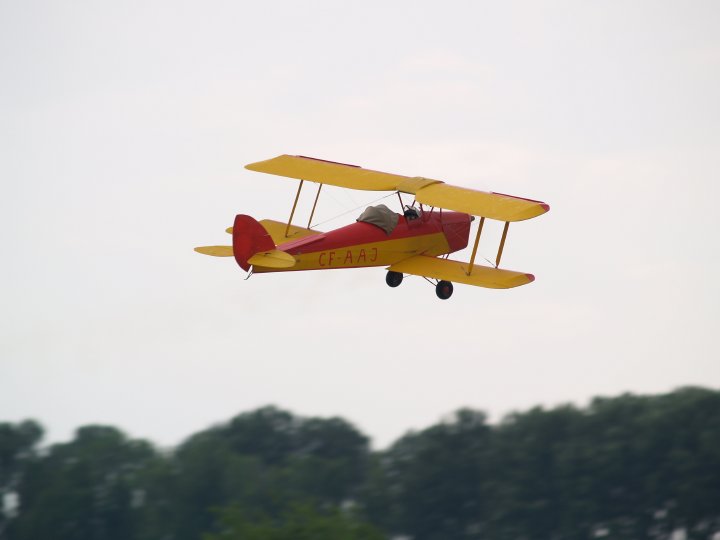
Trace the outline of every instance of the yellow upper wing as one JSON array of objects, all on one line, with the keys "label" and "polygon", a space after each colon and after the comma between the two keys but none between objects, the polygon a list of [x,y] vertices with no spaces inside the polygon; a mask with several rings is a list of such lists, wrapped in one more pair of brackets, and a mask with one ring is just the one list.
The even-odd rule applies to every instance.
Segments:
[{"label": "yellow upper wing", "polygon": [[419,177],[412,177],[375,171],[356,166],[300,156],[282,155],[272,159],[246,165],[246,169],[282,176],[316,182],[351,189],[377,191],[397,191],[415,195],[417,201],[428,205],[485,217],[502,221],[521,221],[541,215],[549,210],[549,206],[543,202],[496,193],[479,191],[450,185],[438,180]]},{"label": "yellow upper wing", "polygon": [[408,177],[364,169],[358,166],[344,164],[300,156],[282,155],[271,159],[246,165],[245,169],[293,178],[306,180],[345,188],[375,191],[394,191],[399,183]]},{"label": "yellow upper wing", "polygon": [[536,217],[548,211],[550,206],[542,202],[501,194],[481,191],[449,185],[444,183],[437,183],[420,189],[416,194],[416,200],[421,203],[507,222],[520,221]]}]

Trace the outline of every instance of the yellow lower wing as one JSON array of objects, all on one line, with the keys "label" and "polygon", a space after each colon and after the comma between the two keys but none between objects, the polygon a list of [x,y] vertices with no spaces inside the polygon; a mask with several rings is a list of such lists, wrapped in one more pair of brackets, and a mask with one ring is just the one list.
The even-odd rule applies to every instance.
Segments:
[{"label": "yellow lower wing", "polygon": [[530,274],[478,265],[474,265],[472,273],[468,276],[469,263],[420,255],[402,261],[390,266],[388,270],[398,272],[487,288],[502,289],[517,287],[534,281],[534,276]]}]

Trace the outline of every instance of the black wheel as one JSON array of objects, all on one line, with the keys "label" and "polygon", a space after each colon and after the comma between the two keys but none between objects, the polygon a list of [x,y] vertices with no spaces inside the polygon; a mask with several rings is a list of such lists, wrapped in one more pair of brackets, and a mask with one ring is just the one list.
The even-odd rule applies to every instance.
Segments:
[{"label": "black wheel", "polygon": [[402,283],[403,279],[403,274],[399,272],[392,271],[388,271],[386,277],[386,283],[391,287],[397,287]]},{"label": "black wheel", "polygon": [[451,282],[442,280],[437,283],[436,288],[436,295],[441,299],[446,299],[450,298],[453,292],[453,286]]}]

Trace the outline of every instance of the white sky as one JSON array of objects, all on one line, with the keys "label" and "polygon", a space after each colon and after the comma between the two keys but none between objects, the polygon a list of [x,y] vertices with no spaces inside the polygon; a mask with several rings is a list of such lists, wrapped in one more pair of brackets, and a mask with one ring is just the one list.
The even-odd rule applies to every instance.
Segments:
[{"label": "white sky", "polygon": [[[49,429],[49,441],[68,439],[76,427],[93,422],[110,424],[167,446],[198,430],[261,405],[274,404],[302,415],[342,415],[383,447],[409,429],[423,428],[462,405],[486,410],[494,418],[538,404],[585,403],[591,396],[662,392],[690,384],[719,388],[720,198],[720,4],[712,1],[504,2],[238,2],[0,1],[0,337],[0,420],[38,419]],[[202,257],[192,247],[231,241],[224,231],[237,213],[282,220],[288,216],[297,183],[244,170],[242,165],[284,153],[301,154],[544,200],[552,211],[537,219],[511,226],[502,266],[536,274],[536,283],[506,292],[457,285],[452,300],[440,301],[426,282],[410,277],[397,290],[385,286],[383,269],[263,275],[247,280],[233,260]],[[323,221],[383,195],[327,188],[316,221]],[[481,241],[481,254],[493,260],[502,226],[495,223]],[[296,221],[307,219],[314,192],[307,189]],[[350,223],[359,210],[320,228]]]}]

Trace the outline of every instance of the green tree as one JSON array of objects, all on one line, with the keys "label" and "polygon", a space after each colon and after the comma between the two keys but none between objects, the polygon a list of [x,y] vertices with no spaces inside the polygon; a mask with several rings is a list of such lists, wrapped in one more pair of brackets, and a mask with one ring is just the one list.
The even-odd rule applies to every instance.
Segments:
[{"label": "green tree", "polygon": [[301,418],[271,406],[244,414],[194,435],[172,452],[159,453],[147,442],[129,439],[115,428],[100,426],[81,427],[71,442],[37,450],[43,430],[36,423],[0,424],[0,490],[20,496],[19,514],[12,519],[0,515],[0,539],[9,540],[44,538],[83,540],[168,540],[227,539],[380,538],[379,533],[411,535],[413,539],[584,540],[604,535],[609,538],[668,540],[676,529],[684,529],[691,540],[709,540],[720,528],[720,392],[688,387],[665,395],[597,398],[587,407],[536,408],[506,416],[500,424],[490,426],[482,412],[464,409],[438,424],[403,437],[385,451],[370,454],[367,438],[342,419]]},{"label": "green tree", "polygon": [[290,506],[278,516],[273,517],[260,513],[250,513],[236,505],[225,508],[220,511],[221,532],[203,535],[203,540],[384,540],[385,536],[371,525],[360,520],[352,514],[332,508],[321,511],[307,503],[297,503]]},{"label": "green tree", "polygon": [[613,534],[632,538],[649,532],[657,538],[668,538],[674,529],[685,529],[688,538],[705,539],[720,528],[720,420],[720,393],[698,388],[684,388],[666,395],[643,397],[627,395],[612,399],[595,399],[588,410],[595,426],[595,452],[589,457],[596,475],[596,497],[600,510],[598,520]]},{"label": "green tree", "polygon": [[145,468],[158,457],[153,449],[147,442],[128,439],[116,428],[101,426],[86,426],[78,430],[75,439],[69,443],[51,446],[46,456],[39,458],[27,467],[23,481],[19,488],[20,502],[20,513],[10,529],[11,538],[18,540],[42,538],[77,540],[125,540],[138,536],[146,497],[142,477]]},{"label": "green tree", "polygon": [[257,511],[273,516],[280,515],[292,502],[310,499],[329,506],[338,506],[344,501],[353,499],[364,479],[369,458],[368,439],[342,419],[301,418],[273,407],[266,407],[235,417],[229,422],[194,435],[179,447],[174,456],[174,465],[177,471],[176,497],[179,514],[176,538],[180,540],[198,538],[201,533],[212,531],[216,520],[214,509],[234,502],[251,511]]},{"label": "green tree", "polygon": [[27,420],[18,424],[0,423],[0,540],[4,538],[11,516],[2,511],[7,497],[16,495],[28,465],[34,458],[36,454],[36,446],[43,436],[43,428],[35,422]]},{"label": "green tree", "polygon": [[583,414],[573,407],[563,406],[551,411],[535,408],[525,413],[509,415],[494,429],[491,459],[493,508],[489,525],[493,535],[499,538],[587,538],[591,530],[594,509],[592,505],[591,484],[592,474],[585,461],[589,449],[583,431]]},{"label": "green tree", "polygon": [[[604,534],[614,539],[650,538],[667,540],[676,529],[684,529],[689,538],[707,540],[720,529],[720,392],[688,387],[663,396],[624,396],[597,399],[584,409],[564,405],[548,411],[540,408],[507,416],[498,426],[487,426],[481,413],[460,410],[453,419],[404,437],[376,458],[379,465],[366,485],[361,506],[368,517],[395,533],[409,534],[416,540],[434,540],[442,538],[549,539],[589,539]],[[377,501],[384,501],[390,520],[384,519]]]},{"label": "green tree", "polygon": [[[449,420],[418,433],[407,435],[394,444],[384,456],[385,480],[391,499],[390,510],[397,517],[391,528],[394,532],[408,534],[414,538],[432,540],[450,538],[478,538],[482,536],[491,507],[489,487],[493,475],[488,469],[492,432],[483,413],[466,409],[457,412]],[[378,509],[372,514],[377,517]]]}]

